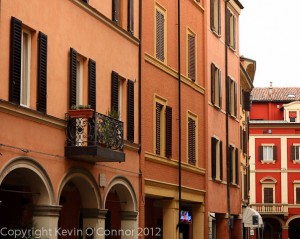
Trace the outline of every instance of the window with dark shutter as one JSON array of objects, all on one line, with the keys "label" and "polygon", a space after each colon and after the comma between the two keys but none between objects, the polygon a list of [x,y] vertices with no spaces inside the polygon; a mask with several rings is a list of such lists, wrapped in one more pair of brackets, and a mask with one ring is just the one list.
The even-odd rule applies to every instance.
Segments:
[{"label": "window with dark shutter", "polygon": [[215,66],[212,62],[211,64],[211,100],[212,104],[215,104],[215,71],[216,67]]},{"label": "window with dark shutter", "polygon": [[243,92],[243,109],[246,111],[250,111],[251,107],[250,96],[250,92]]},{"label": "window with dark shutter", "polygon": [[88,67],[88,103],[91,107],[92,109],[96,110],[96,63],[94,60],[90,59],[89,58]]},{"label": "window with dark shutter", "polygon": [[264,188],[264,203],[273,203],[273,188]]},{"label": "window with dark shutter", "polygon": [[195,81],[195,36],[194,36],[190,34],[188,36],[188,76],[191,80]]},{"label": "window with dark shutter", "polygon": [[275,160],[277,160],[277,155],[278,157],[277,152],[277,146],[273,146],[273,160],[277,161]]},{"label": "window with dark shutter", "polygon": [[72,105],[76,105],[77,91],[76,87],[77,83],[77,52],[75,49],[71,48],[70,51],[70,90],[69,103],[70,109]]},{"label": "window with dark shutter", "polygon": [[215,0],[210,0],[210,26],[212,31],[215,31],[215,27],[214,20],[215,16],[214,15],[214,6],[215,6],[214,4]]},{"label": "window with dark shutter", "polygon": [[164,106],[158,103],[156,103],[156,154],[159,155],[160,155],[161,151],[160,149],[161,147],[160,148],[161,142],[161,112],[163,107]]},{"label": "window with dark shutter", "polygon": [[226,14],[225,19],[226,17],[225,28],[226,35],[225,37],[226,45],[229,46],[230,46],[230,29],[231,31],[230,26],[230,19],[231,13],[229,9],[226,9]]},{"label": "window with dark shutter", "polygon": [[132,0],[128,0],[128,32],[132,34],[134,33],[134,1]]},{"label": "window with dark shutter", "polygon": [[232,183],[233,183],[233,148],[230,144],[229,149],[229,165],[230,163],[229,170],[229,182]]},{"label": "window with dark shutter", "polygon": [[290,158],[292,161],[295,160],[295,146],[290,146]]},{"label": "window with dark shutter", "polygon": [[238,184],[239,180],[239,151],[237,147],[235,150],[235,184]]},{"label": "window with dark shutter", "polygon": [[119,0],[111,0],[113,1],[112,4],[112,18],[113,22],[114,22],[118,25],[120,25],[120,4]]},{"label": "window with dark shutter", "polygon": [[230,114],[234,113],[232,111],[231,103],[232,105],[232,94],[231,83],[232,81],[230,77],[227,77],[228,93],[228,98],[227,96],[228,100],[228,104],[227,102],[228,108],[228,113]]},{"label": "window with dark shutter", "polygon": [[219,91],[218,89],[219,95],[219,107],[222,108],[222,83],[221,70],[218,70],[218,85]]},{"label": "window with dark shutter", "polygon": [[217,159],[216,161],[217,157],[216,159],[217,154],[216,156],[217,138],[216,140],[213,136],[211,139],[211,161],[212,167],[211,165],[212,171],[212,178],[215,179],[216,179],[216,169],[217,165],[216,167]]},{"label": "window with dark shutter", "polygon": [[188,163],[194,165],[196,164],[196,125],[195,120],[189,117],[188,120]]},{"label": "window with dark shutter", "polygon": [[38,86],[37,99],[37,110],[46,113],[47,107],[47,46],[48,40],[47,35],[41,32],[39,32],[38,39],[38,77],[37,82]]},{"label": "window with dark shutter", "polygon": [[243,131],[243,153],[246,154],[247,154],[247,150],[248,140],[247,133],[244,129]]},{"label": "window with dark shutter", "polygon": [[165,29],[164,28],[164,21],[165,21],[163,13],[157,10],[156,11],[156,58],[162,61],[166,60],[165,59],[164,51],[165,49],[164,34]]},{"label": "window with dark shutter", "polygon": [[221,34],[220,11],[220,0],[211,0],[210,3],[210,22],[211,30],[215,32],[219,35]]},{"label": "window with dark shutter", "polygon": [[247,174],[243,174],[243,186],[244,184],[243,189],[243,199],[246,200],[248,199],[248,194],[247,187],[248,189],[247,182]]},{"label": "window with dark shutter", "polygon": [[22,22],[12,16],[11,21],[10,43],[10,75],[9,96],[9,101],[19,104],[20,104],[20,100],[21,80],[21,54],[22,48]]},{"label": "window with dark shutter", "polygon": [[233,82],[234,86],[234,116],[237,116],[237,83],[235,82]]},{"label": "window with dark shutter", "polygon": [[300,204],[300,187],[297,187],[296,190],[296,204]]},{"label": "window with dark shutter", "polygon": [[128,80],[127,85],[127,140],[134,142],[134,82],[130,80]]},{"label": "window with dark shutter", "polygon": [[119,78],[119,74],[116,72],[112,71],[111,88],[111,111],[113,111],[118,112],[119,110]]},{"label": "window with dark shutter", "polygon": [[166,157],[171,158],[172,156],[172,108],[168,106],[166,106]]},{"label": "window with dark shutter", "polygon": [[232,37],[232,41],[231,45],[233,49],[236,49],[236,17],[232,15],[232,33],[231,31]]},{"label": "window with dark shutter", "polygon": [[223,177],[223,152],[222,141],[220,141],[219,145],[220,143],[220,161],[219,159],[220,167],[220,178],[222,181]]},{"label": "window with dark shutter", "polygon": [[259,159],[260,161],[264,160],[263,155],[263,146],[259,146]]}]

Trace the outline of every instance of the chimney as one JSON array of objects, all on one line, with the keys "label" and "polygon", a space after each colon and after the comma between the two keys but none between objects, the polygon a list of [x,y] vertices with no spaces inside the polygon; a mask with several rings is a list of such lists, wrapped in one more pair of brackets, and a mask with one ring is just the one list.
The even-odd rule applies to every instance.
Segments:
[{"label": "chimney", "polygon": [[272,82],[270,82],[269,91],[268,89],[269,97],[270,98],[272,98],[273,89],[272,86]]}]

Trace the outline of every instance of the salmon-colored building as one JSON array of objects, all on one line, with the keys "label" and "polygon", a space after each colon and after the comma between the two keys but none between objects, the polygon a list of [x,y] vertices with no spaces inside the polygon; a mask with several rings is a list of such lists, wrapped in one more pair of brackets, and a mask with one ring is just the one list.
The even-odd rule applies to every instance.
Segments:
[{"label": "salmon-colored building", "polygon": [[270,87],[256,88],[252,91],[252,108],[250,116],[250,142],[249,146],[250,164],[250,178],[251,182],[250,195],[250,203],[251,207],[260,213],[262,217],[264,225],[263,232],[260,238],[257,232],[254,238],[277,239],[299,239],[300,231],[299,223],[300,219],[300,180],[299,151],[300,139],[299,135],[300,129],[299,113],[300,103],[300,89],[296,87],[272,87],[272,83]]},{"label": "salmon-colored building", "polygon": [[[140,186],[139,149],[138,106],[139,73],[138,57],[139,49],[139,1],[127,0],[101,1],[90,0],[0,0],[0,86],[0,202],[0,216],[1,238],[15,237],[16,229],[36,228],[35,233],[42,233],[41,238],[61,238],[66,235],[70,238],[124,238],[123,232],[130,229],[125,236],[132,238],[137,238]],[[80,111],[79,108],[92,108]],[[114,229],[117,234],[111,235]]]},{"label": "salmon-colored building", "polygon": [[143,1],[142,12],[142,43],[141,60],[142,78],[141,87],[142,101],[141,105],[142,109],[141,127],[142,131],[141,152],[143,179],[143,198],[141,202],[144,212],[140,212],[141,220],[140,227],[153,228],[155,232],[145,238],[156,238],[158,230],[161,234],[159,238],[179,238],[179,233],[181,238],[206,238],[205,232],[205,196],[206,190],[205,181],[206,173],[205,100],[205,34],[206,28],[204,2],[198,1],[182,0],[179,9],[177,1],[161,0]]},{"label": "salmon-colored building", "polygon": [[220,238],[224,239],[237,238],[242,238],[241,182],[240,153],[240,95],[241,91],[240,70],[239,39],[239,16],[243,7],[241,3],[237,0],[223,1],[216,0],[206,1],[209,9],[206,13],[206,19],[207,23],[206,32],[207,39],[206,52],[206,70],[207,74],[206,81],[206,114],[207,128],[206,132],[207,140],[207,195],[206,199],[207,203],[208,229],[208,238]]}]

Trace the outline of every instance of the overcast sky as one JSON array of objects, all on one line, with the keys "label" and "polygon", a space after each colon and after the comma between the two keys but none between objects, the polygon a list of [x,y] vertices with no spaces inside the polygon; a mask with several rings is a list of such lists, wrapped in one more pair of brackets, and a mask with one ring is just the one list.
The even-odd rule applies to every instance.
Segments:
[{"label": "overcast sky", "polygon": [[273,0],[240,0],[244,7],[240,17],[240,54],[247,58],[255,59],[257,65],[254,83],[254,87],[268,87],[271,80],[274,87],[300,87],[300,0],[289,0],[285,1]]}]

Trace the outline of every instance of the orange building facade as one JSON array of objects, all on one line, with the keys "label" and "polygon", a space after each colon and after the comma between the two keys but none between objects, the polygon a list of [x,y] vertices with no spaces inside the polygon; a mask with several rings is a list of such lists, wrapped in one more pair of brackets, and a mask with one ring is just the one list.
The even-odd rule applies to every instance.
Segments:
[{"label": "orange building facade", "polygon": [[242,238],[241,184],[240,129],[240,95],[241,91],[240,72],[239,37],[239,16],[243,7],[240,2],[235,0],[225,1],[212,0],[207,2],[211,9],[207,12],[207,40],[206,53],[207,57],[206,62],[207,81],[206,85],[207,121],[207,129],[206,133],[207,137],[207,196],[208,234],[208,238]]},{"label": "orange building facade", "polygon": [[[205,105],[205,10],[203,1],[182,0],[178,13],[178,1],[152,0],[143,2],[142,11],[142,49],[141,53],[142,79],[141,85],[142,103],[142,118],[141,123],[142,133],[141,152],[143,179],[143,198],[140,205],[145,209],[140,214],[140,227],[153,228],[155,233],[144,238],[206,238],[205,231],[205,202],[206,188],[205,184],[206,168]],[[157,228],[161,233],[160,237],[156,236]],[[180,30],[177,29],[180,21]],[[180,84],[177,82],[180,76]]]},{"label": "orange building facade", "polygon": [[[46,238],[60,238],[66,235],[71,238],[124,238],[123,232],[130,229],[127,233],[132,238],[138,238],[137,234],[140,186],[139,175],[138,114],[138,99],[139,77],[138,69],[139,35],[139,1],[108,1],[103,5],[101,1],[61,0],[42,1],[30,0],[0,0],[0,68],[1,74],[0,105],[0,158],[1,237],[15,236],[16,228],[27,229],[34,228],[35,232]],[[112,236],[113,229],[119,230]],[[80,112],[79,108],[89,108]]]}]

